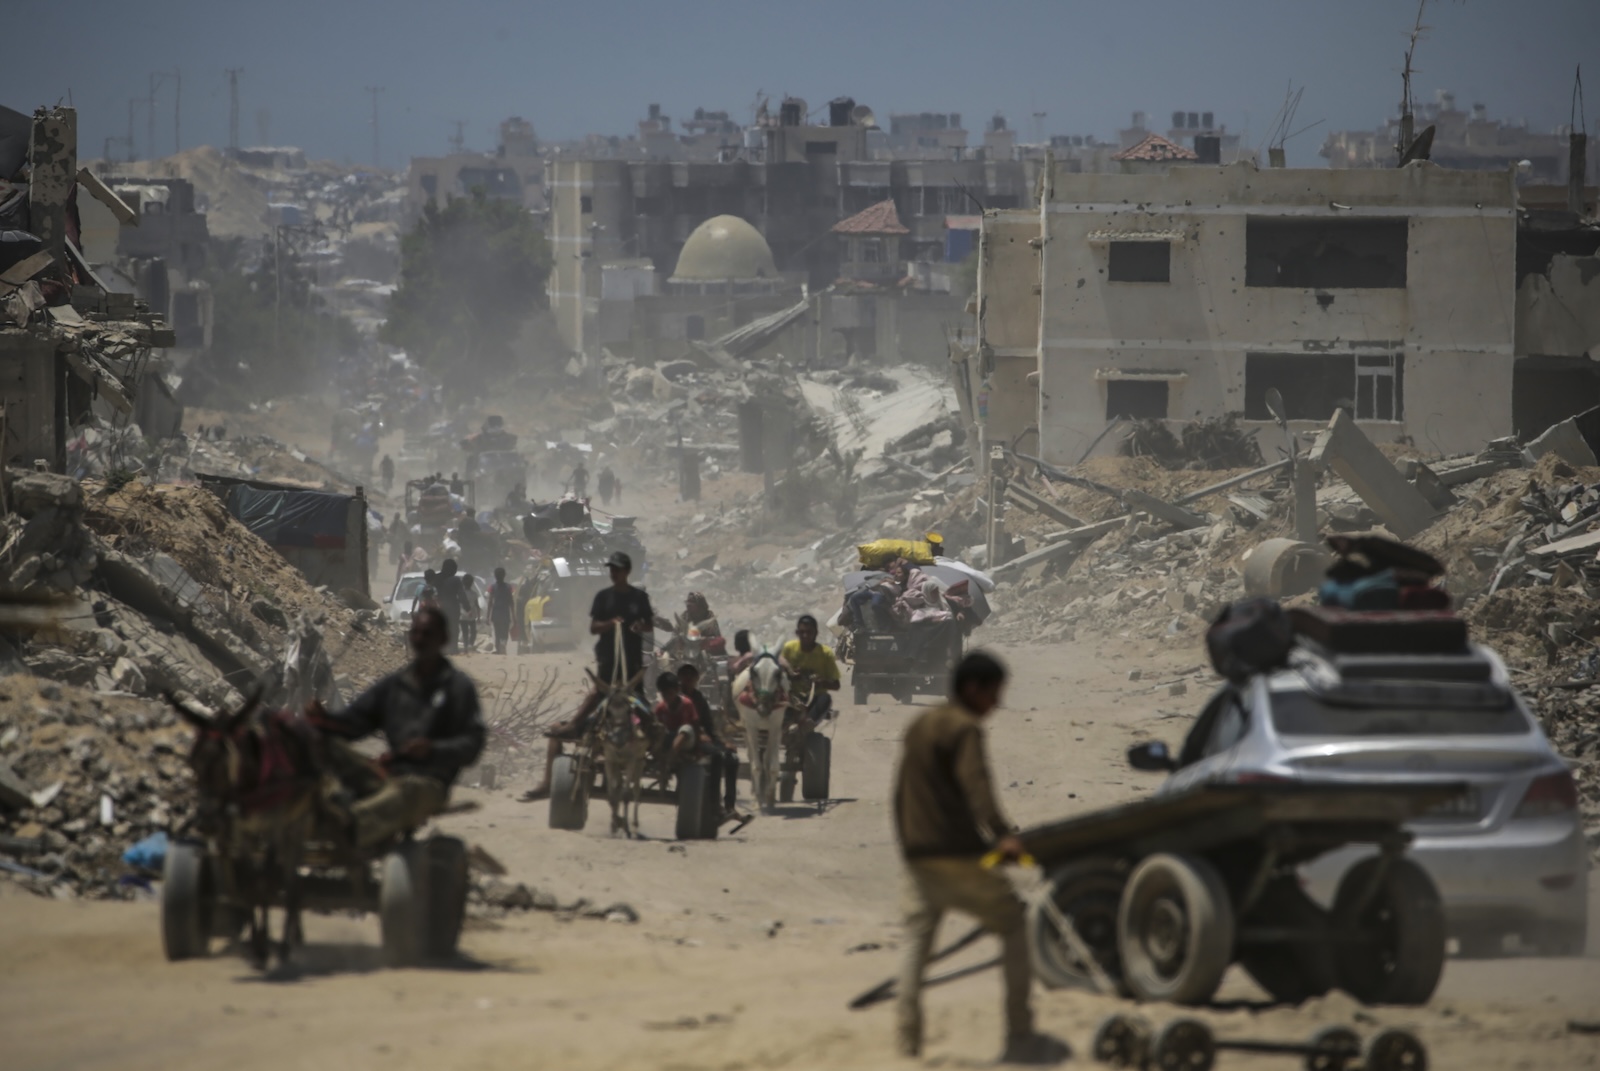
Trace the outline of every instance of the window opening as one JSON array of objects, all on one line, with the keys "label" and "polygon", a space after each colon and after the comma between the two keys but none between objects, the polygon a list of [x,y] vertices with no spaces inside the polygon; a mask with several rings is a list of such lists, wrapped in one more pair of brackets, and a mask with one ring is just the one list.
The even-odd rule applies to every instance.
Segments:
[{"label": "window opening", "polygon": [[1170,281],[1170,266],[1171,244],[1166,241],[1113,241],[1109,243],[1108,278],[1111,282],[1166,283]]}]

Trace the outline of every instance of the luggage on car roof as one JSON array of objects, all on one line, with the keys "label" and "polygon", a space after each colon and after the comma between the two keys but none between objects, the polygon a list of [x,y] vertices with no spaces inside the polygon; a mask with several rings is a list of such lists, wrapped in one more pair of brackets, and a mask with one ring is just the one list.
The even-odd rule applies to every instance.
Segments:
[{"label": "luggage on car roof", "polygon": [[1283,607],[1273,598],[1257,597],[1237,601],[1223,608],[1206,632],[1206,644],[1213,666],[1219,674],[1233,681],[1241,681],[1253,675],[1286,665],[1294,642],[1294,630]]}]

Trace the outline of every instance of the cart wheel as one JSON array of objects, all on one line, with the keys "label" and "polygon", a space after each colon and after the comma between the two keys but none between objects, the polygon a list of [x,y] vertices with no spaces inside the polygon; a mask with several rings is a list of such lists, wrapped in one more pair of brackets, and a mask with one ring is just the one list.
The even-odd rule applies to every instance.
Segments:
[{"label": "cart wheel", "polygon": [[801,786],[803,798],[809,801],[823,801],[829,798],[831,774],[831,739],[814,731],[807,739],[802,759]]},{"label": "cart wheel", "polygon": [[790,803],[794,801],[796,786],[796,779],[793,773],[785,772],[780,777],[778,791],[779,802]]},{"label": "cart wheel", "polygon": [[868,704],[870,694],[866,682],[863,680],[856,679],[856,675],[852,674],[854,705],[861,706]]},{"label": "cart wheel", "polygon": [[425,912],[428,944],[426,954],[428,958],[442,961],[454,958],[464,920],[468,882],[467,845],[456,837],[438,836],[422,842],[429,869]]},{"label": "cart wheel", "polygon": [[169,844],[163,866],[163,880],[161,892],[161,928],[163,947],[167,960],[174,961],[205,956],[209,950],[212,898],[204,849],[193,843],[174,841]]},{"label": "cart wheel", "polygon": [[1103,1020],[1097,1029],[1091,1042],[1091,1056],[1095,1061],[1115,1068],[1136,1069],[1145,1067],[1151,1040],[1151,1030],[1148,1022],[1139,1017],[1115,1013]]},{"label": "cart wheel", "polygon": [[1364,1067],[1365,1071],[1428,1071],[1428,1058],[1426,1048],[1418,1037],[1408,1031],[1400,1029],[1388,1029],[1376,1034],[1368,1043]]},{"label": "cart wheel", "polygon": [[383,857],[379,909],[384,960],[389,967],[407,967],[419,964],[427,953],[429,929],[426,895],[427,870],[422,844],[409,840]]},{"label": "cart wheel", "polygon": [[721,789],[722,789],[720,767],[708,767],[705,781],[704,798],[702,809],[703,822],[700,839],[713,840],[717,838],[722,824]]},{"label": "cart wheel", "polygon": [[[1263,990],[1279,1003],[1296,1004],[1327,993],[1338,983],[1331,941],[1321,940],[1248,944],[1241,947],[1238,957],[1240,963]],[[1266,926],[1309,931],[1327,931],[1327,913],[1305,894],[1294,879],[1277,879],[1268,883],[1250,913],[1249,920]]]},{"label": "cart wheel", "polygon": [[1230,962],[1234,944],[1234,920],[1226,888],[1212,865],[1201,857],[1159,853],[1146,858],[1131,874],[1121,900],[1118,917],[1118,945],[1124,979],[1132,995],[1140,999],[1186,1004],[1203,1003],[1214,994]]},{"label": "cart wheel", "polygon": [[1149,1066],[1160,1071],[1210,1071],[1215,1063],[1216,1050],[1214,1037],[1207,1025],[1197,1020],[1180,1018],[1166,1023],[1158,1033],[1151,1049]]},{"label": "cart wheel", "polygon": [[1375,857],[1356,863],[1340,880],[1332,913],[1336,927],[1367,932],[1369,940],[1341,940],[1334,946],[1339,985],[1362,1003],[1419,1005],[1428,1001],[1438,983],[1445,958],[1446,928],[1439,893],[1424,868],[1406,857],[1391,860],[1381,885],[1365,907],[1359,907],[1382,860]]},{"label": "cart wheel", "polygon": [[588,786],[578,784],[578,764],[576,758],[570,755],[559,755],[554,760],[551,771],[550,789],[549,828],[580,831],[586,826],[588,803]]},{"label": "cart wheel", "polygon": [[1303,1067],[1308,1071],[1346,1071],[1358,1063],[1361,1053],[1360,1036],[1351,1028],[1340,1026],[1330,1026],[1319,1031],[1308,1040]]},{"label": "cart wheel", "polygon": [[[1106,974],[1120,985],[1122,969],[1117,950],[1117,915],[1127,875],[1125,867],[1112,859],[1093,859],[1065,866],[1049,874],[1051,898],[1064,916],[1071,919],[1080,937]],[[1062,939],[1055,925],[1037,902],[1030,902],[1026,916],[1026,931],[1035,975],[1048,988],[1094,988],[1093,978]]]},{"label": "cart wheel", "polygon": [[676,776],[677,788],[675,836],[679,840],[703,839],[708,797],[709,767],[698,763],[687,763],[678,769]]}]

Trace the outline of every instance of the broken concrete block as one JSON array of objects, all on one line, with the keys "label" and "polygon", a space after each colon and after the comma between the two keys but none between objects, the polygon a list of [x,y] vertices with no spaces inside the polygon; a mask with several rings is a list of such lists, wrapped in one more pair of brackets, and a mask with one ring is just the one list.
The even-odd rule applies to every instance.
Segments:
[{"label": "broken concrete block", "polygon": [[5,762],[0,762],[0,807],[15,811],[25,810],[33,805],[33,791]]},{"label": "broken concrete block", "polygon": [[64,475],[46,472],[29,472],[23,475],[16,475],[9,479],[9,501],[13,509],[22,516],[29,517],[48,507],[81,508],[83,503],[81,487],[78,481]]},{"label": "broken concrete block", "polygon": [[112,666],[111,675],[116,689],[139,695],[145,694],[147,690],[147,683],[144,675],[137,665],[126,657],[119,657]]},{"label": "broken concrete block", "polygon": [[1246,552],[1244,560],[1244,586],[1247,594],[1280,597],[1292,596],[1313,590],[1320,584],[1331,557],[1327,552],[1311,544],[1281,537],[1267,540]]},{"label": "broken concrete block", "polygon": [[1359,428],[1345,410],[1339,409],[1319,436],[1308,457],[1310,464],[1330,467],[1351,486],[1397,538],[1410,539],[1427,527],[1437,513],[1419,491],[1405,480],[1394,466]]},{"label": "broken concrete block", "polygon": [[1600,464],[1600,407],[1585,411],[1552,426],[1530,442],[1525,449],[1525,456],[1531,461],[1536,461],[1548,453],[1554,453],[1571,464],[1583,467],[1594,467]]}]

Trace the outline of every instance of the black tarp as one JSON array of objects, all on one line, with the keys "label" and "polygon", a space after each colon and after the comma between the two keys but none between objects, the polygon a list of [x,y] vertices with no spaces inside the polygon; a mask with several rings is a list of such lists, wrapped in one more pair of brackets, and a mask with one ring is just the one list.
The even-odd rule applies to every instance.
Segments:
[{"label": "black tarp", "polygon": [[345,549],[347,545],[350,496],[328,492],[291,490],[264,490],[240,483],[231,488],[224,500],[230,511],[239,521],[269,544],[278,547],[302,547],[322,549]]}]

